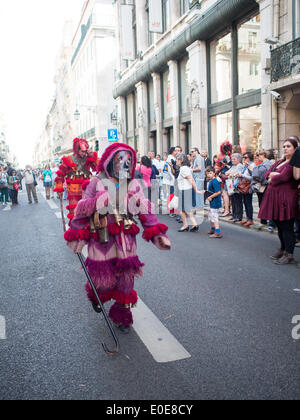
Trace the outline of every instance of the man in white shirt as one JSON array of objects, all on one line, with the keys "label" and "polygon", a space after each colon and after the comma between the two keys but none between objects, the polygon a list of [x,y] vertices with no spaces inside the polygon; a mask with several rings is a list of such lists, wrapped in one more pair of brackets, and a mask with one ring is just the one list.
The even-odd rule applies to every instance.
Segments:
[{"label": "man in white shirt", "polygon": [[38,204],[38,199],[36,189],[36,179],[33,171],[31,166],[26,164],[26,168],[24,173],[24,177],[26,188],[28,199],[29,204],[32,204],[32,196],[36,204],[37,202]]}]

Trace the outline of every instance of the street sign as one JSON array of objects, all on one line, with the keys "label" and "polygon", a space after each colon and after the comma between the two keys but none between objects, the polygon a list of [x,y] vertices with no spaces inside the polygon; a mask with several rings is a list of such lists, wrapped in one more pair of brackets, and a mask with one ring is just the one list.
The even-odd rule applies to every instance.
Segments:
[{"label": "street sign", "polygon": [[118,130],[116,129],[109,129],[108,132],[108,141],[111,142],[117,142],[118,140]]}]

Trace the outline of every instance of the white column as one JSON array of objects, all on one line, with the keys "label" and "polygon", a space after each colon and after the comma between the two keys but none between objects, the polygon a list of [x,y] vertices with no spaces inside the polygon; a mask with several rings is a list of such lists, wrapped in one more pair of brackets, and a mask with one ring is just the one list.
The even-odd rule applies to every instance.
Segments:
[{"label": "white column", "polygon": [[190,69],[189,80],[191,92],[191,120],[192,142],[192,147],[198,147],[200,151],[205,149],[208,150],[208,111],[207,113],[208,103],[207,93],[208,91],[207,86],[208,82],[207,77],[206,49],[206,45],[205,41],[196,41],[187,48],[189,55],[189,67]]},{"label": "white column", "polygon": [[157,145],[157,152],[162,155],[164,151],[163,148],[163,143],[162,120],[162,104],[161,83],[162,83],[161,76],[159,73],[153,73],[152,76],[153,80],[154,100],[154,107],[156,119],[156,129],[157,135],[156,133]]},{"label": "white column", "polygon": [[171,92],[172,114],[173,121],[174,143],[175,146],[180,144],[180,133],[179,116],[180,112],[179,107],[180,109],[179,102],[179,67],[177,61],[168,61],[169,71],[169,76]]},{"label": "white column", "polygon": [[143,82],[139,82],[136,86],[137,95],[136,96],[138,112],[138,119],[137,123],[139,135],[140,153],[141,156],[146,155],[149,150],[149,117],[148,112],[147,89],[147,84]]},{"label": "white column", "polygon": [[268,149],[272,147],[272,143],[276,149],[277,147],[278,140],[277,113],[277,109],[273,105],[270,93],[270,57],[271,57],[269,44],[265,43],[265,39],[273,37],[273,9],[272,0],[259,0],[261,18],[261,53],[262,73],[261,77],[262,87],[262,147]]}]

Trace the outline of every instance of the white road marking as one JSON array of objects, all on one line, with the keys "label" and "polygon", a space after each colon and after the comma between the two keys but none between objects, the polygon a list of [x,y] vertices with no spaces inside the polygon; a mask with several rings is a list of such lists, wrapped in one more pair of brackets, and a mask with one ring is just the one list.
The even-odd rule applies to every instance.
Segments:
[{"label": "white road marking", "polygon": [[4,316],[0,316],[0,340],[6,340],[6,323],[5,318]]},{"label": "white road marking", "polygon": [[58,219],[62,219],[62,217],[61,212],[56,212],[55,214]]},{"label": "white road marking", "polygon": [[47,203],[52,210],[55,209],[59,208],[58,207],[56,203],[51,199],[50,200],[46,200]]},{"label": "white road marking", "polygon": [[6,206],[8,207],[3,208],[3,211],[11,211],[11,206]]},{"label": "white road marking", "polygon": [[163,324],[159,320],[149,308],[145,304],[140,298],[137,305],[137,306],[133,311],[134,322],[133,327],[136,332],[154,358],[157,363],[166,363],[190,358],[191,356]]},{"label": "white road marking", "polygon": [[[139,297],[137,307],[133,309],[133,315],[134,321],[133,328],[139,337],[145,345],[157,363],[167,363],[186,359],[192,357],[170,332]],[[86,246],[81,253],[87,258],[88,252]]]}]

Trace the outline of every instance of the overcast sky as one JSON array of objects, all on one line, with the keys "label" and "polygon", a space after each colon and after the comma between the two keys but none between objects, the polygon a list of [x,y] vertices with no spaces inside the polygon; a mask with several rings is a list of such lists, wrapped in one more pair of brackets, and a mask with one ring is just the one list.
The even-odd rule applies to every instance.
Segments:
[{"label": "overcast sky", "polygon": [[4,115],[7,127],[7,141],[22,167],[27,163],[31,163],[34,145],[41,132],[55,92],[55,88],[53,80],[56,72],[55,62],[61,43],[64,20],[74,20],[74,27],[78,24],[84,0],[0,0],[0,113]]}]

